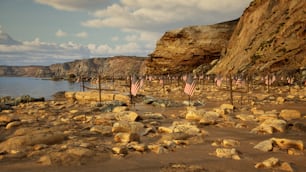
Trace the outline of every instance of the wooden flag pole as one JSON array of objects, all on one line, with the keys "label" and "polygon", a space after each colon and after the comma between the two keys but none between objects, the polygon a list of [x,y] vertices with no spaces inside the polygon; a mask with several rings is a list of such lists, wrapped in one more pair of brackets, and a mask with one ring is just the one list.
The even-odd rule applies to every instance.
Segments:
[{"label": "wooden flag pole", "polygon": [[101,77],[99,74],[98,81],[99,95],[99,103],[101,103]]},{"label": "wooden flag pole", "polygon": [[267,91],[269,94],[270,90],[270,75],[268,73],[267,78]]},{"label": "wooden flag pole", "polygon": [[232,77],[230,73],[229,77],[229,81],[230,93],[230,102],[233,106],[233,95],[232,82]]},{"label": "wooden flag pole", "polygon": [[133,104],[132,91],[132,76],[130,74],[130,103]]}]

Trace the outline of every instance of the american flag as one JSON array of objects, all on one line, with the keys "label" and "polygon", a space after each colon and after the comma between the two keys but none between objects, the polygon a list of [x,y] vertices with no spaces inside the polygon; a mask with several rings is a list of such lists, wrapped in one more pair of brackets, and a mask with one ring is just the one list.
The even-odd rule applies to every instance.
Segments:
[{"label": "american flag", "polygon": [[139,79],[135,76],[132,76],[131,79],[131,94],[134,96],[136,96],[138,91],[143,85],[143,79]]},{"label": "american flag", "polygon": [[185,86],[184,91],[187,95],[192,96],[194,92],[196,83],[196,79],[195,81],[192,76],[189,74],[187,77],[186,81],[186,85]]},{"label": "american flag", "polygon": [[221,87],[223,78],[220,76],[219,76],[215,78],[216,85],[219,87]]}]

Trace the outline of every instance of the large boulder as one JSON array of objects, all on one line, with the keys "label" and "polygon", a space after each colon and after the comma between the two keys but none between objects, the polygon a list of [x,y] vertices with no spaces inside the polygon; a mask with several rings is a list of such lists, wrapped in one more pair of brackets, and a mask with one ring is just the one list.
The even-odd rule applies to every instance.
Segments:
[{"label": "large boulder", "polygon": [[280,115],[279,116],[286,120],[298,119],[301,118],[301,114],[298,110],[284,109],[280,112]]},{"label": "large boulder", "polygon": [[[82,102],[89,102],[94,101],[98,102],[99,100],[99,92],[97,91],[87,91],[85,92],[65,92],[65,98],[67,98],[69,100],[76,100]],[[101,96],[101,101],[118,101],[126,103],[124,104],[129,104],[130,102],[130,97],[127,95],[120,94],[106,93],[102,93]]]},{"label": "large boulder", "polygon": [[50,145],[60,143],[66,139],[66,134],[65,136],[62,132],[47,130],[39,130],[37,131],[29,131],[25,133],[12,137],[0,143],[0,153],[5,153],[18,152],[22,151],[27,148],[25,147],[28,146],[32,146],[38,144],[43,144]]}]

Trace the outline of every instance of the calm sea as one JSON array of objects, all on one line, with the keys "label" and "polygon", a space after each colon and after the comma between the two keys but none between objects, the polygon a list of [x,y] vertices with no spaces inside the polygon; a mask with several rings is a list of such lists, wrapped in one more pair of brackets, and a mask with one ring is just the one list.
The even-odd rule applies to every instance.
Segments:
[{"label": "calm sea", "polygon": [[56,81],[37,78],[27,77],[0,77],[0,97],[5,96],[10,96],[15,97],[23,95],[29,95],[36,98],[43,97],[47,99],[52,99],[52,95],[57,92],[60,91],[80,91],[80,84],[78,83],[71,83],[67,81],[62,80],[60,81]]}]

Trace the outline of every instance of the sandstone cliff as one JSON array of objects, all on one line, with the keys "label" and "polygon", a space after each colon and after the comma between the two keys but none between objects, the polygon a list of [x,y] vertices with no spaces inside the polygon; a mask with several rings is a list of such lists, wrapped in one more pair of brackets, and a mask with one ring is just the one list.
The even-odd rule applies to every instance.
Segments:
[{"label": "sandstone cliff", "polygon": [[0,76],[19,76],[36,77],[49,77],[53,75],[53,73],[49,68],[48,66],[0,66]]},{"label": "sandstone cliff", "polygon": [[89,59],[77,60],[71,62],[55,64],[48,66],[0,66],[0,76],[20,76],[43,77],[66,78],[70,76],[76,76],[93,77],[99,74],[105,77],[114,77],[112,76],[120,77],[124,77],[130,74],[139,73],[144,61],[146,58],[142,57],[122,56],[115,56],[117,57],[101,58],[93,58]]},{"label": "sandstone cliff", "polygon": [[185,72],[190,71],[204,63],[209,63],[213,60],[219,58],[222,50],[226,47],[232,33],[237,23],[237,20],[233,21],[206,26],[192,26],[169,31],[165,33],[162,37],[157,43],[155,51],[150,55],[150,59],[146,60],[146,73],[151,74],[165,74],[170,73]]},{"label": "sandstone cliff", "polygon": [[274,72],[291,72],[301,68],[306,67],[306,1],[296,0],[254,0],[244,12],[237,25],[228,44],[226,51],[217,64],[209,73],[222,74],[226,74],[230,73],[234,74],[239,73],[247,73],[251,74],[255,73]]},{"label": "sandstone cliff", "polygon": [[105,77],[110,77],[114,76],[119,77],[125,77],[130,74],[138,73],[140,72],[140,68],[142,64],[146,58],[141,57],[121,56],[115,56],[117,57],[103,58],[95,58],[80,60],[76,60],[72,62],[51,65],[50,68],[51,71],[54,71],[55,75],[61,77],[70,75],[81,76],[81,75],[86,77],[89,76],[95,76],[99,74]]}]

